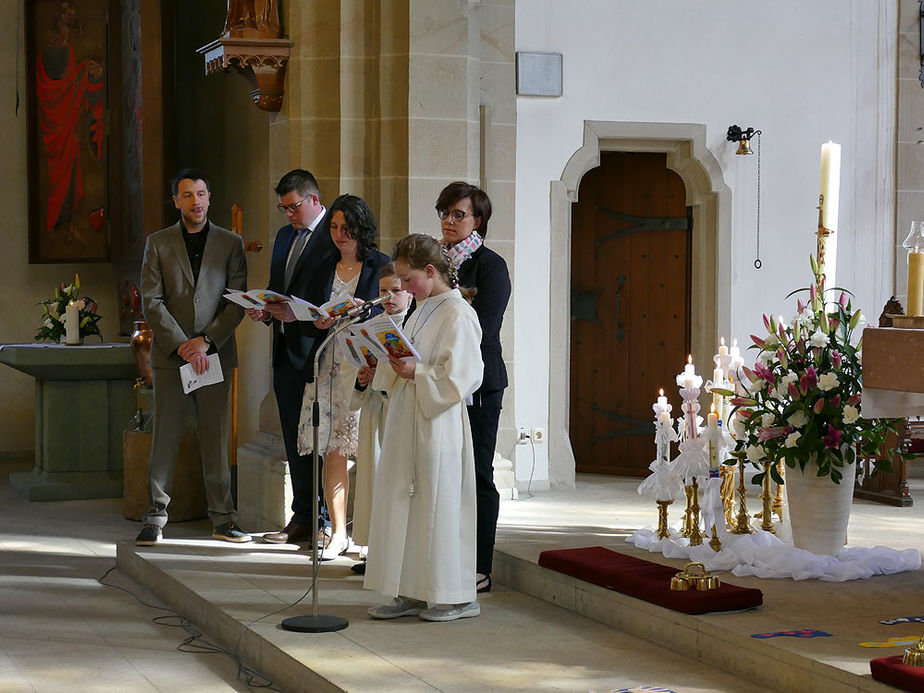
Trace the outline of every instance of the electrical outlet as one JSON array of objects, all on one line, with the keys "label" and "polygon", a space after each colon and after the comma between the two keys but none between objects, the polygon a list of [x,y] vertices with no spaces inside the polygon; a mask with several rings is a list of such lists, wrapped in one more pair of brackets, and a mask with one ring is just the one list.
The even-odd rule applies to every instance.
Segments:
[{"label": "electrical outlet", "polygon": [[530,434],[530,438],[532,442],[537,444],[541,444],[545,443],[545,429],[537,427],[531,430]]},{"label": "electrical outlet", "polygon": [[524,427],[520,427],[518,430],[517,445],[522,445],[526,444],[530,442],[530,434],[529,430]]}]

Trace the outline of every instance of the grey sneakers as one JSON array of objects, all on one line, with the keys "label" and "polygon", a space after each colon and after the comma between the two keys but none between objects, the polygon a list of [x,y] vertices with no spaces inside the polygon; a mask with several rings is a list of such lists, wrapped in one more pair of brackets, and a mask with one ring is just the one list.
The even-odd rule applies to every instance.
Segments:
[{"label": "grey sneakers", "polygon": [[436,622],[454,621],[458,619],[475,617],[480,614],[480,606],[477,601],[461,604],[436,605],[427,609],[427,602],[406,597],[398,596],[389,603],[371,608],[367,611],[373,618],[382,619],[390,619],[417,615],[424,620]]}]

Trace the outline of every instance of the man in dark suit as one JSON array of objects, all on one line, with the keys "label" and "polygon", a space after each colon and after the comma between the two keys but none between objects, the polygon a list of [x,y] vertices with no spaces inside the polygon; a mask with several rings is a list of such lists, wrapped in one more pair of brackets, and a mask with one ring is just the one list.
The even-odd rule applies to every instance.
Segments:
[{"label": "man in dark suit", "polygon": [[[326,334],[309,322],[282,322],[284,306],[267,305],[265,310],[250,309],[246,312],[252,319],[267,322],[273,331],[272,361],[274,390],[277,402],[293,493],[291,520],[283,530],[264,535],[264,539],[273,543],[297,542],[310,539],[322,525],[321,518],[313,517],[312,498],[318,496],[321,503],[318,480],[312,476],[313,460],[311,455],[299,455],[297,442],[299,420],[305,387],[313,380],[313,363],[315,352]],[[287,295],[294,295],[318,305],[325,302],[324,292],[330,269],[336,261],[335,248],[331,240],[326,210],[320,202],[318,183],[311,173],[302,169],[295,169],[284,175],[274,189],[279,199],[278,207],[290,222],[277,231],[271,259],[269,289]]]},{"label": "man in dark suit", "polygon": [[[153,438],[148,477],[149,507],[136,543],[142,546],[155,545],[162,537],[168,517],[169,491],[173,477],[188,405],[193,407],[202,461],[209,516],[214,526],[213,538],[244,543],[252,538],[238,527],[231,494],[231,480],[227,457],[229,374],[238,364],[234,332],[243,316],[243,309],[223,298],[226,288],[246,290],[246,264],[241,237],[208,221],[207,215],[210,201],[209,183],[200,172],[187,168],[176,175],[172,184],[174,205],[180,212],[179,222],[147,237],[141,274],[144,315],[154,335],[151,356],[154,402]],[[210,369],[209,357],[216,353],[225,379],[184,395],[179,370],[187,362],[199,376]]]}]

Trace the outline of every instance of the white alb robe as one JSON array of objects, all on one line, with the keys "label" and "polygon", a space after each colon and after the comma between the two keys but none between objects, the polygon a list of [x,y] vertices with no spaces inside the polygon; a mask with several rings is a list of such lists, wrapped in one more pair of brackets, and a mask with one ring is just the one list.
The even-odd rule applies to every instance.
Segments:
[{"label": "white alb robe", "polygon": [[382,447],[375,480],[365,587],[392,596],[400,595],[439,604],[467,603],[476,599],[476,504],[473,447],[465,400],[481,385],[483,366],[480,351],[481,331],[476,313],[457,289],[421,301],[403,330],[421,354],[422,361],[417,363],[413,381],[398,377],[386,362],[377,369],[371,388],[388,392],[389,402]]}]

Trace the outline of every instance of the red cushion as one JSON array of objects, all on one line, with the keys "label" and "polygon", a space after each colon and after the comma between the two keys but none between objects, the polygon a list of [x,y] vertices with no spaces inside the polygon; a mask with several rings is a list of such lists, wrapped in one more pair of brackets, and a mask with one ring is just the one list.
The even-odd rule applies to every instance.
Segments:
[{"label": "red cushion", "polygon": [[870,666],[873,679],[912,693],[924,693],[924,667],[909,666],[902,663],[903,655],[896,655],[871,660]]},{"label": "red cushion", "polygon": [[759,589],[741,587],[722,583],[719,588],[707,591],[675,591],[670,589],[671,578],[676,575],[678,569],[599,547],[543,551],[539,557],[538,565],[662,606],[688,614],[698,614],[717,611],[730,611],[756,607],[762,604],[762,593]]},{"label": "red cushion", "polygon": [[924,438],[911,438],[907,440],[908,446],[908,453],[919,455],[924,453]]}]

